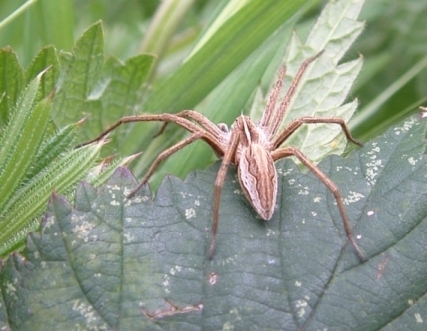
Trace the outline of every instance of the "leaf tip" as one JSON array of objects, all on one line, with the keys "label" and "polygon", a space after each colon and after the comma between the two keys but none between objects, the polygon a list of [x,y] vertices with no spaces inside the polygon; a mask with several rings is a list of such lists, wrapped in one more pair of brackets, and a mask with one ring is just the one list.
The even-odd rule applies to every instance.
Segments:
[{"label": "leaf tip", "polygon": [[48,67],[43,70],[36,76],[39,81],[43,75],[53,67],[54,66],[50,65]]},{"label": "leaf tip", "polygon": [[132,162],[134,160],[139,156],[143,154],[143,152],[139,152],[139,153],[134,154],[124,158],[123,160],[123,164],[127,165],[128,164]]},{"label": "leaf tip", "polygon": [[53,189],[52,193],[49,200],[49,205],[51,205],[56,208],[56,207],[61,206],[66,206],[67,209],[71,209],[71,206],[67,199],[62,195],[55,191],[57,190]]}]

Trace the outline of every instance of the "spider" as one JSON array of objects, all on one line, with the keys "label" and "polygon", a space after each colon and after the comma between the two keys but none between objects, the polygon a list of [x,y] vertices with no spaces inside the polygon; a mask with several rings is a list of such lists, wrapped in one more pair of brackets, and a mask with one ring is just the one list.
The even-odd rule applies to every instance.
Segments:
[{"label": "spider", "polygon": [[260,121],[255,124],[248,116],[240,115],[229,129],[224,123],[216,125],[199,113],[191,110],[184,110],[175,114],[153,114],[129,116],[121,118],[97,137],[76,147],[83,146],[99,140],[123,123],[153,121],[164,122],[159,134],[163,131],[168,123],[172,122],[188,130],[191,135],[159,154],[136,189],[132,191],[129,197],[133,196],[137,190],[147,183],[150,177],[161,162],[174,153],[195,141],[201,139],[208,144],[222,161],[214,186],[213,217],[211,240],[209,250],[209,257],[213,259],[218,227],[220,199],[222,189],[229,164],[237,166],[240,185],[246,197],[261,218],[268,221],[272,217],[276,201],[277,189],[277,172],[275,166],[275,161],[287,157],[294,156],[304,165],[317,176],[320,181],[332,192],[337,203],[347,237],[354,248],[359,258],[364,262],[364,256],[353,236],[349,220],[338,187],[298,149],[293,147],[280,147],[302,124],[330,123],[340,125],[347,139],[353,143],[361,146],[361,143],[353,138],[343,118],[331,117],[322,118],[316,117],[303,117],[295,119],[280,132],[279,127],[297,87],[307,67],[321,55],[323,51],[304,61],[299,69],[283,99],[279,103],[279,98],[286,70],[285,66],[281,67],[275,84],[269,95],[268,101]]}]

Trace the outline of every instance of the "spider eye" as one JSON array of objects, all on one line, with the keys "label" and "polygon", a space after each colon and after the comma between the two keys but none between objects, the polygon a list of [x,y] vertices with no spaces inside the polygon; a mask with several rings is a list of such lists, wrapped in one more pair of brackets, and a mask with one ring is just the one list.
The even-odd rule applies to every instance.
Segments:
[{"label": "spider eye", "polygon": [[223,123],[219,123],[218,125],[217,123],[218,128],[222,131],[226,133],[229,132],[229,128],[228,128],[227,124]]}]

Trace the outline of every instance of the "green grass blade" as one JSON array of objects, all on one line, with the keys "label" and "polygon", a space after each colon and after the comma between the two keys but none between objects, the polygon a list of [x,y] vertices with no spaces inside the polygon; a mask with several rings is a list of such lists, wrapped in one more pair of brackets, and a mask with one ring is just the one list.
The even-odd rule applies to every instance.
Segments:
[{"label": "green grass blade", "polygon": [[412,108],[407,106],[405,111],[395,112],[391,113],[384,108],[384,104],[390,101],[393,96],[401,91],[406,84],[417,76],[421,74],[425,76],[427,73],[427,57],[423,57],[417,62],[402,75],[399,79],[394,82],[361,110],[352,120],[350,124],[351,129],[363,142],[383,132],[390,126],[414,112],[418,111],[416,105],[412,105]]},{"label": "green grass blade", "polygon": [[77,132],[80,125],[79,123],[75,123],[77,124],[72,124],[60,129],[57,133],[54,134],[45,141],[40,147],[36,155],[34,160],[33,165],[27,174],[26,178],[30,179],[36,175],[56,159],[62,153],[74,143],[77,137]]},{"label": "green grass blade", "polygon": [[156,54],[156,63],[161,59],[166,49],[171,38],[176,31],[177,27],[188,10],[193,5],[194,0],[168,0],[160,3],[160,4],[144,37],[144,39],[139,49],[139,53]]},{"label": "green grass blade", "polygon": [[21,103],[19,103],[15,113],[11,120],[11,125],[9,125],[3,134],[0,153],[2,161],[0,165],[0,181],[2,188],[0,192],[0,211],[14,193],[24,178],[40,145],[50,117],[50,113],[51,99],[49,98],[43,100],[34,107],[33,102],[36,96],[41,75],[32,82],[25,93]]},{"label": "green grass blade", "polygon": [[74,149],[66,153],[63,153],[57,161],[52,163],[17,192],[0,215],[0,256],[4,256],[16,243],[24,239],[28,233],[22,229],[28,229],[29,225],[33,224],[30,228],[34,231],[38,226],[39,223],[33,220],[43,212],[50,196],[53,190],[63,193],[69,191],[78,180],[82,179],[93,165],[99,156],[99,152],[104,142],[102,141],[94,145],[90,145],[79,149]]},{"label": "green grass blade", "polygon": [[4,28],[6,26],[22,14],[26,11],[27,11],[29,7],[30,7],[38,1],[39,0],[28,0],[21,6],[8,16],[0,22],[0,29]]},{"label": "green grass blade", "polygon": [[173,112],[194,107],[205,96],[250,54],[276,29],[299,10],[305,2],[300,0],[289,2],[255,0],[248,3],[223,24],[212,37],[160,86],[155,87],[144,108],[148,112]]}]

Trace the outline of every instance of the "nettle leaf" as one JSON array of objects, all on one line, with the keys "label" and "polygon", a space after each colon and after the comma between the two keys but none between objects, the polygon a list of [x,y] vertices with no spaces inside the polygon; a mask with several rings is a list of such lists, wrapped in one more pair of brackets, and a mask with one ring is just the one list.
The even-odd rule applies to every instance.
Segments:
[{"label": "nettle leaf", "polygon": [[42,233],[29,235],[26,255],[11,255],[1,273],[0,328],[14,330],[78,330],[101,329],[128,330],[215,330],[224,329],[247,330],[424,330],[427,319],[427,203],[425,142],[426,122],[413,118],[345,158],[331,156],[321,162],[320,167],[340,188],[358,241],[367,258],[365,263],[360,262],[351,246],[346,244],[342,223],[333,196],[312,173],[302,174],[290,159],[278,162],[280,181],[277,210],[269,223],[259,219],[241,193],[234,168],[230,170],[223,189],[216,255],[212,261],[207,258],[212,214],[213,186],[219,163],[204,171],[193,172],[184,182],[174,177],[166,177],[154,198],[146,186],[131,201],[125,197],[138,183],[126,168],[119,168],[106,185],[96,189],[83,182],[78,189],[73,206],[59,195],[53,195],[42,226]]},{"label": "nettle leaf", "polygon": [[[93,132],[100,132],[110,123],[127,114],[132,114],[138,106],[143,89],[143,85],[146,81],[151,65],[154,59],[152,55],[142,54],[129,59],[124,64],[112,57],[108,58],[104,63],[104,43],[102,27],[100,21],[89,27],[77,41],[72,53],[63,53],[61,59],[61,74],[53,103],[53,116],[56,123],[60,126],[81,120],[83,116],[88,116],[80,133],[81,138],[88,139],[93,137]],[[120,130],[113,135],[119,136],[124,133]]]},{"label": "nettle leaf", "polygon": [[[309,33],[304,46],[295,33],[288,47],[284,62],[287,67],[287,75],[293,79],[302,62],[309,57],[323,50],[320,58],[308,67],[289,106],[282,125],[284,127],[297,118],[305,116],[322,117],[342,117],[346,122],[350,120],[357,108],[357,101],[353,101],[343,104],[346,100],[348,94],[362,67],[362,57],[341,64],[342,58],[354,41],[363,30],[364,23],[357,20],[364,3],[362,0],[351,0],[347,1],[332,1],[327,4]],[[348,142],[343,134],[340,126],[331,124],[320,124],[316,125],[304,125],[283,144],[298,147],[316,164],[326,156],[332,154],[342,154]],[[291,78],[285,82],[283,91],[287,90],[291,83]]]}]

